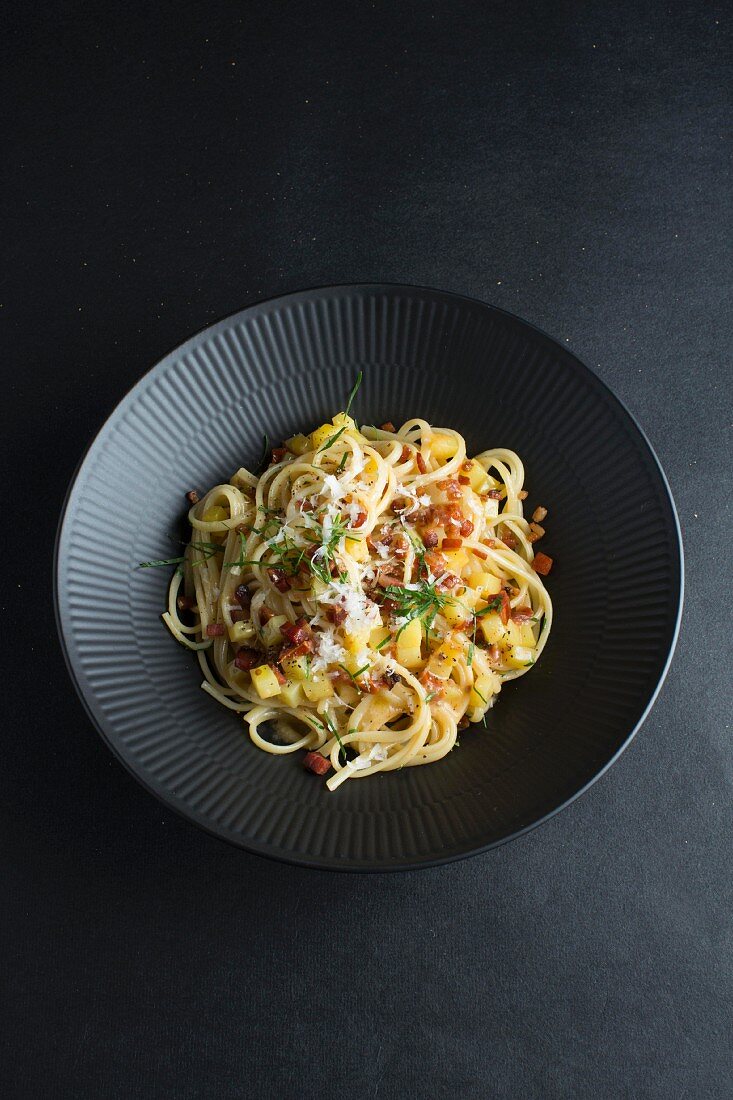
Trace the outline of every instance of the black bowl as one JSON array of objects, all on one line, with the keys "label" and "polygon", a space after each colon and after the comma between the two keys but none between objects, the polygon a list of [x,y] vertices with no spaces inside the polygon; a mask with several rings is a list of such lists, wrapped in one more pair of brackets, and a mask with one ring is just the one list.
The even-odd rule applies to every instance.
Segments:
[{"label": "black bowl", "polygon": [[[485,303],[430,289],[389,285],[358,285],[311,290],[255,305],[203,330],[161,361],[126,396],[95,438],[70,489],[58,536],[56,589],[58,621],[71,675],[94,723],[113,750],[141,783],[172,808],[216,835],[263,855],[324,868],[360,870],[404,869],[440,863],[484,850],[534,826],[576,797],[613,762],[643,721],[661,685],[676,640],[682,601],[682,555],[678,523],[666,479],[647,440],[623,405],[571,353],[534,327]],[[180,529],[184,490],[212,485],[259,456],[265,431],[274,442],[315,425],[340,410],[360,368],[365,376],[353,409],[360,422],[402,421],[417,415],[465,434],[470,454],[498,445],[517,450],[525,464],[530,506],[548,506],[546,549],[556,560],[548,585],[556,612],[547,650],[529,675],[505,687],[487,726],[463,731],[460,746],[439,763],[347,783],[333,795],[293,757],[273,757],[253,747],[240,720],[201,691],[197,661],[172,640],[161,620],[168,580],[165,570],[135,570],[136,562],[175,554],[169,535]]]}]

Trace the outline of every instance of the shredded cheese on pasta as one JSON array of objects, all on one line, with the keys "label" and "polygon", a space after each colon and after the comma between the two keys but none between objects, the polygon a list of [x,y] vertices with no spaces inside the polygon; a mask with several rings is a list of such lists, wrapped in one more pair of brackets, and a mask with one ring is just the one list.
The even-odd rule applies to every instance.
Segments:
[{"label": "shredded cheese on pasta", "polygon": [[504,682],[525,674],[541,654],[550,633],[552,604],[536,566],[533,544],[545,531],[523,516],[523,465],[511,450],[488,450],[469,460],[461,434],[414,418],[398,429],[361,427],[343,412],[310,434],[287,441],[260,477],[240,468],[228,483],[215,486],[190,508],[191,537],[181,566],[172,580],[164,620],[178,641],[197,651],[204,679],[201,687],[229,709],[241,713],[255,746],[275,755],[307,750],[314,771],[330,773],[326,786],[333,791],[344,781],[440,760],[452,749],[462,725],[484,721]]}]

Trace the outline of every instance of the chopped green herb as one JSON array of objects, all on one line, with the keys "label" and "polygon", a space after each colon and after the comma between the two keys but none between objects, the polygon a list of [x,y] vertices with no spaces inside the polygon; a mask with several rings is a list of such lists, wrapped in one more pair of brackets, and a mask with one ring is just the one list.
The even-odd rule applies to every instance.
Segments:
[{"label": "chopped green herb", "polygon": [[268,436],[267,433],[263,434],[263,451],[258,463],[257,464],[256,469],[261,468],[265,463],[269,449],[270,449]]},{"label": "chopped green herb", "polygon": [[325,711],[324,715],[324,719],[328,730],[335,738],[339,746],[339,761],[342,765],[342,766],[346,764],[346,751],[338,731],[329,713]]},{"label": "chopped green herb", "polygon": [[475,617],[481,617],[492,612],[499,610],[502,606],[503,600],[502,596],[498,595],[491,600],[486,607],[475,613]]},{"label": "chopped green herb", "polygon": [[488,706],[488,702],[487,700],[474,684],[472,689],[479,698]]},{"label": "chopped green herb", "polygon": [[387,635],[381,642],[376,645],[375,650],[379,651],[382,649],[392,641],[391,635]]},{"label": "chopped green herb", "polygon": [[421,581],[414,587],[390,585],[385,588],[385,596],[396,604],[394,614],[407,620],[401,627],[397,636],[398,637],[411,621],[419,618],[428,630],[432,626],[436,616],[450,598],[437,590],[434,582]]},{"label": "chopped green herb", "polygon": [[367,663],[363,667],[352,673],[347,667],[340,663],[338,667],[339,667],[349,675],[354,682],[356,682],[357,678],[365,672],[370,669],[371,665]]},{"label": "chopped green herb", "polygon": [[356,381],[350,393],[345,410],[345,414],[347,417],[350,413],[351,406],[355,396],[361,384],[363,376],[363,372],[359,371]]}]

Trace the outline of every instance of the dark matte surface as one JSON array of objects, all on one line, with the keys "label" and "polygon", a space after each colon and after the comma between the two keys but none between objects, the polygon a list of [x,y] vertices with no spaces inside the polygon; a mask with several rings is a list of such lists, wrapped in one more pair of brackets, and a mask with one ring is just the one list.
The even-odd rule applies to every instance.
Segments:
[{"label": "dark matte surface", "polygon": [[[1,775],[3,1003],[0,1035],[4,1093],[13,1097],[454,1097],[729,1097],[732,1072],[732,761],[729,687],[730,360],[730,178],[725,126],[730,110],[730,18],[722,4],[424,4],[141,6],[102,14],[73,3],[40,9],[5,35],[4,102],[14,136],[5,160],[5,288],[2,295],[6,512],[5,685],[9,692]],[[687,608],[674,666],[652,715],[620,763],[577,805],[519,842],[464,864],[399,877],[349,878],[270,864],[218,843],[163,811],[116,763],[88,723],[68,681],[55,637],[50,602],[50,549],[64,487],[90,434],[142,370],[197,327],[249,301],[305,285],[359,279],[422,282],[483,297],[523,315],[567,342],[637,413],[666,467],[679,508],[687,552]]]}]

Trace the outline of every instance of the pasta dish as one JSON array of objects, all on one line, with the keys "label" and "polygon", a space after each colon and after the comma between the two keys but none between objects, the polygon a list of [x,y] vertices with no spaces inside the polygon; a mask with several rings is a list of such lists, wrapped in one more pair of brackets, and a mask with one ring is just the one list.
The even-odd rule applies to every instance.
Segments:
[{"label": "pasta dish", "polygon": [[198,654],[205,691],[229,709],[242,715],[255,746],[274,755],[305,751],[304,765],[322,776],[331,792],[346,780],[440,760],[455,746],[459,731],[470,723],[484,723],[505,682],[524,675],[539,658],[549,636],[553,607],[543,582],[553,559],[534,551],[547,510],[538,505],[529,521],[523,517],[524,471],[519,456],[507,449],[488,450],[470,459],[460,433],[416,418],[401,425],[359,426],[349,413],[360,377],[343,412],[307,435],[295,435],[273,451],[266,469],[257,475],[244,468],[200,497],[189,491],[190,538],[181,557],[141,565],[176,565],[163,620],[177,640]]}]

